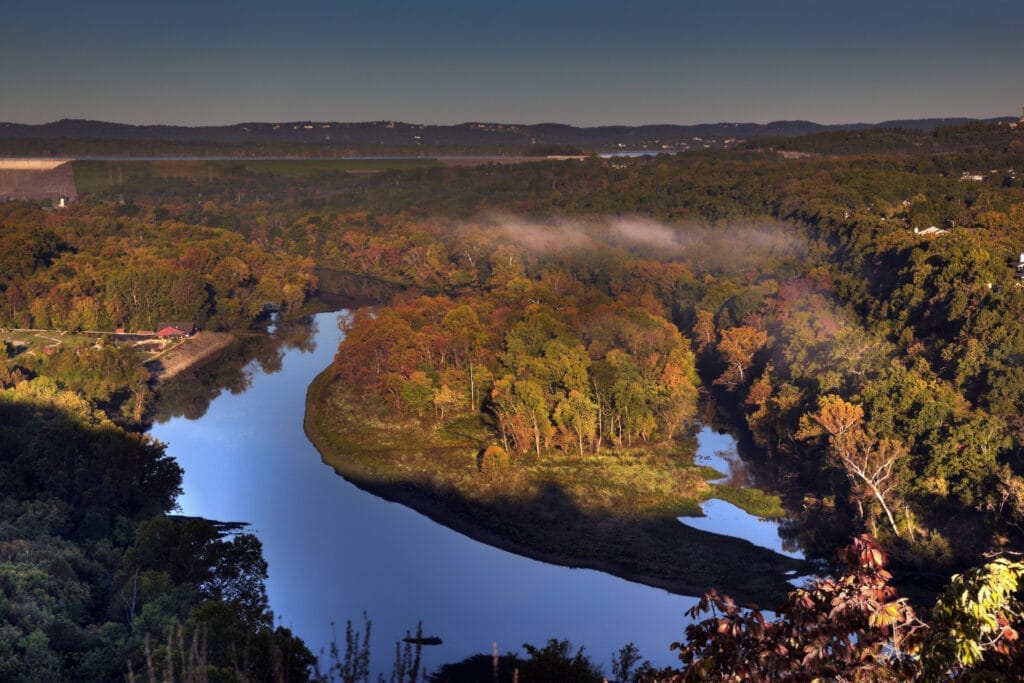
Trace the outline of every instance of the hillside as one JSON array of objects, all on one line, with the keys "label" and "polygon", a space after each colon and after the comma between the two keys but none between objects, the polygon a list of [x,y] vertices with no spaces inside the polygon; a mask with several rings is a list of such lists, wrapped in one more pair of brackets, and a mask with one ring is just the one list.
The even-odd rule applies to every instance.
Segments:
[{"label": "hillside", "polygon": [[[730,147],[752,139],[793,137],[811,134],[879,128],[922,131],[971,123],[970,118],[932,118],[928,119],[826,125],[805,121],[776,121],[764,124],[731,122],[685,125],[660,125],[580,127],[554,123],[526,124],[470,122],[453,125],[432,125],[387,121],[346,123],[309,121],[202,126],[137,125],[70,119],[43,124],[0,123],[0,155],[70,154],[181,155],[216,154],[239,156],[289,153],[304,156],[326,156],[361,153],[441,153],[519,152],[536,147],[574,147],[591,153],[621,150],[681,151]],[[986,122],[1010,121],[1014,119],[997,117]]]}]

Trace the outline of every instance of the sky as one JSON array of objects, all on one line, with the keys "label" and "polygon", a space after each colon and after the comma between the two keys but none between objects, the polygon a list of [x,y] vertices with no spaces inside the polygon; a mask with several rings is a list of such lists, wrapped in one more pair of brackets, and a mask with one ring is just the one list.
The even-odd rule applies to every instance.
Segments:
[{"label": "sky", "polygon": [[140,124],[216,125],[243,122],[397,120],[416,123],[453,124],[469,121],[589,125],[662,123],[759,122],[801,118],[822,123],[877,122],[901,118],[1018,116],[1024,101],[1024,3],[1019,0],[923,1],[743,0],[672,1],[464,0],[295,0],[291,2],[212,0],[0,0],[0,121],[34,124],[73,117]]}]

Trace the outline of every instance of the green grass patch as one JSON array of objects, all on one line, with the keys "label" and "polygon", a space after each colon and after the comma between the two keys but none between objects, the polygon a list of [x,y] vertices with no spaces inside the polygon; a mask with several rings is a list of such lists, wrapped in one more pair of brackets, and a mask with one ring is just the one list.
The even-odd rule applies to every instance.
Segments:
[{"label": "green grass patch", "polygon": [[11,330],[0,333],[0,339],[7,341],[22,351],[38,350],[49,347],[56,349],[77,349],[96,345],[98,340],[97,336],[91,336],[53,330],[39,331],[31,331]]},{"label": "green grass patch", "polygon": [[696,465],[695,468],[702,478],[708,481],[712,481],[726,477],[727,474],[707,465]]},{"label": "green grass patch", "polygon": [[71,162],[77,191],[84,193],[93,193],[113,188],[140,177],[157,176],[150,161],[115,161],[79,160]]},{"label": "green grass patch", "polygon": [[776,519],[786,516],[779,496],[767,493],[759,489],[753,488],[742,488],[720,485],[714,485],[704,499],[717,498],[733,504],[752,515],[765,519]]},{"label": "green grass patch", "polygon": [[493,429],[481,415],[463,415],[445,423],[437,429],[438,436],[443,439],[486,444],[493,440]]}]

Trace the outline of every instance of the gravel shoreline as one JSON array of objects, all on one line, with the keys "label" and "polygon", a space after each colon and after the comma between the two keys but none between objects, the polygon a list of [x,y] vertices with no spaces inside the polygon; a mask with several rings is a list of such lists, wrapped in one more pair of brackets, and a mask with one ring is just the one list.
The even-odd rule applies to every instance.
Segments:
[{"label": "gravel shoreline", "polygon": [[185,341],[159,358],[145,363],[152,373],[154,383],[159,384],[174,377],[182,372],[211,358],[230,346],[234,342],[233,334],[202,331]]}]

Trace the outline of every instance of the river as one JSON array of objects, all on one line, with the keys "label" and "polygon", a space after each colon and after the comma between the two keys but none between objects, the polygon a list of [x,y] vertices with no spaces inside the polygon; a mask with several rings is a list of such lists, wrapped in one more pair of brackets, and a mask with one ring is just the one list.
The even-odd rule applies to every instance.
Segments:
[{"label": "river", "polygon": [[[554,566],[508,553],[462,536],[401,505],[387,502],[353,486],[324,465],[302,430],[305,393],[310,380],[331,362],[341,335],[333,312],[314,316],[311,336],[270,358],[246,367],[245,378],[215,397],[197,420],[179,416],[155,424],[150,433],[165,444],[185,470],[180,513],[225,521],[247,522],[262,541],[269,566],[268,596],[280,622],[302,637],[314,651],[327,647],[332,637],[332,621],[343,640],[346,619],[361,629],[364,611],[372,622],[372,663],[374,670],[390,670],[395,642],[422,620],[424,634],[442,637],[443,645],[423,648],[426,670],[479,653],[490,653],[494,642],[501,652],[520,651],[524,642],[542,646],[549,638],[569,639],[609,672],[612,654],[629,641],[639,646],[641,655],[659,666],[678,663],[668,644],[682,638],[686,611],[696,601],[595,571]],[[729,438],[706,429],[701,434],[702,450],[710,457],[728,447]]]}]

